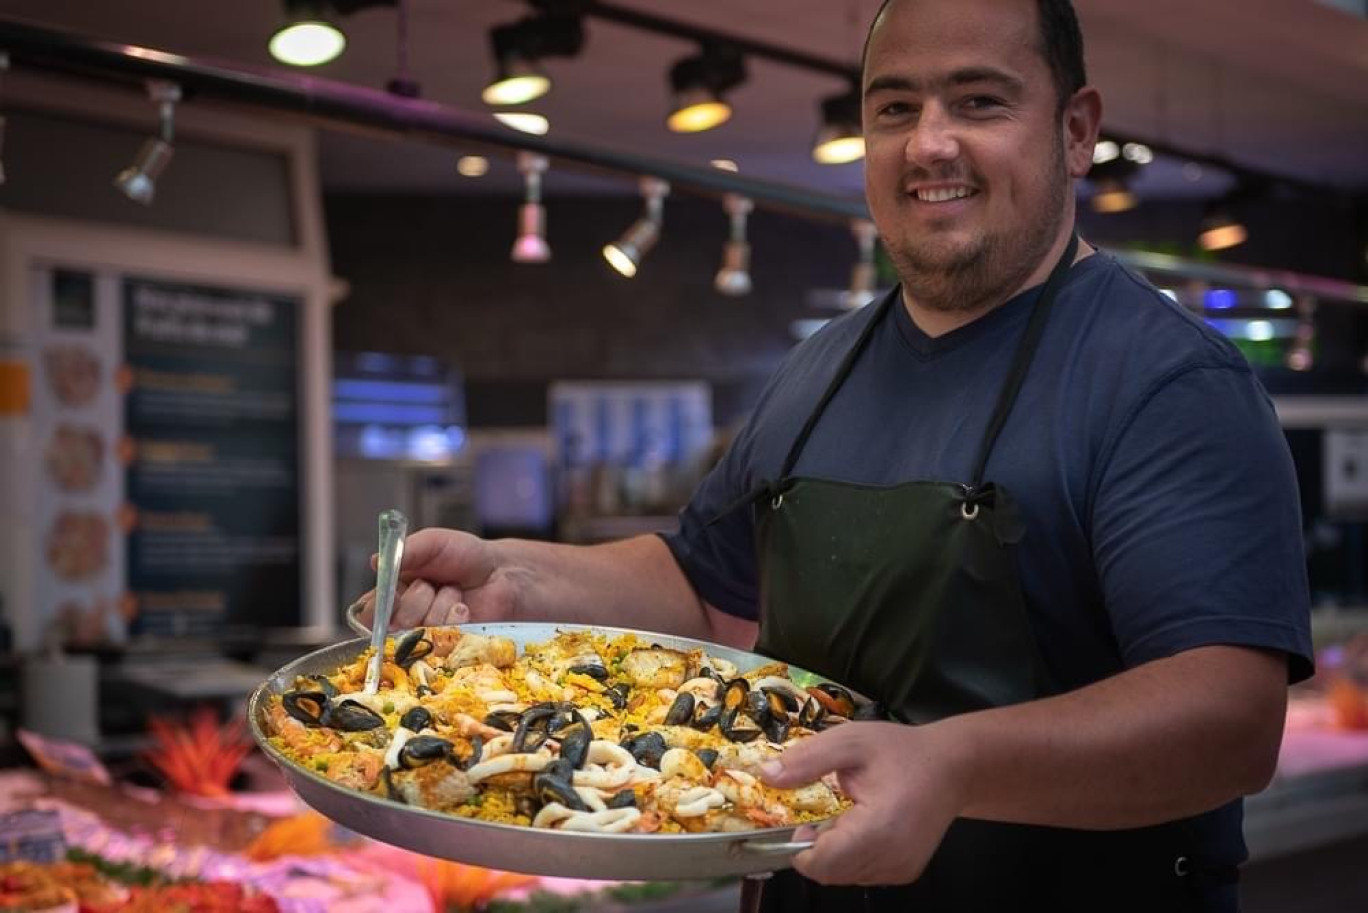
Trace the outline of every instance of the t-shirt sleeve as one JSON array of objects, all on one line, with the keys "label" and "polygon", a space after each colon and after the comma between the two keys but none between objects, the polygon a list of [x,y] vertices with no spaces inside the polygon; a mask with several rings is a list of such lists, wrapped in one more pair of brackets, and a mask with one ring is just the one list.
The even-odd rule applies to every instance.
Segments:
[{"label": "t-shirt sleeve", "polygon": [[1297,483],[1290,452],[1271,404],[1251,372],[1232,366],[1191,366],[1154,385],[1122,425],[1103,461],[1092,508],[1093,547],[1107,607],[1122,655],[1129,666],[1199,646],[1223,644],[1268,648],[1288,654],[1290,682],[1310,677],[1314,669],[1309,617],[1309,598]]},{"label": "t-shirt sleeve", "polygon": [[685,575],[701,598],[723,612],[748,620],[757,620],[756,572],[752,507],[745,500],[749,484],[746,466],[750,440],[749,427],[739,434],[717,465],[701,482],[690,501],[680,512],[678,530],[661,535]]}]

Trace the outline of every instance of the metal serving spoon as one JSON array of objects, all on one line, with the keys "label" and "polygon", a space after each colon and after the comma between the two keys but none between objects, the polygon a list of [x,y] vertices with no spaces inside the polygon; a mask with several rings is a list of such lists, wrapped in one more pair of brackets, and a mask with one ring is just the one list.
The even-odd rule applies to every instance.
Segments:
[{"label": "metal serving spoon", "polygon": [[377,694],[382,672],[385,641],[393,608],[408,521],[404,513],[397,509],[388,509],[379,514],[379,550],[374,618],[371,633],[371,644],[374,652],[365,678],[364,694]]}]

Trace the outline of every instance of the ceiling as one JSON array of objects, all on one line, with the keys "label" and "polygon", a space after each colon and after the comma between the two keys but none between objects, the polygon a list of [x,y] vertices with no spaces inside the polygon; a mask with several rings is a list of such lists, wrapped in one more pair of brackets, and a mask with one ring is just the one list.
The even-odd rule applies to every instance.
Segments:
[{"label": "ceiling", "polygon": [[[1193,152],[1224,157],[1252,168],[1362,191],[1368,185],[1368,21],[1316,0],[1074,0],[1083,23],[1091,81],[1104,93],[1104,126]],[[731,122],[710,133],[682,137],[665,131],[666,72],[673,61],[695,50],[688,42],[591,19],[581,56],[547,61],[555,89],[532,107],[550,117],[554,137],[701,165],[716,157],[733,159],[745,174],[855,196],[862,191],[860,165],[819,166],[809,158],[819,99],[843,88],[840,79],[763,60],[748,60],[749,79],[730,96],[736,111]],[[281,19],[281,0],[121,0],[0,0],[0,12],[98,37],[255,66],[278,67],[266,52],[266,41]],[[878,0],[617,0],[618,4],[834,59],[854,61]],[[479,92],[489,77],[488,28],[526,14],[519,0],[409,0],[409,67],[425,98],[480,111]],[[327,133],[320,144],[322,180],[329,189],[486,192],[507,190],[517,180],[510,162],[497,160],[486,178],[458,176],[451,149]],[[391,8],[362,10],[342,21],[350,43],[343,57],[312,72],[321,77],[379,87],[396,74],[396,14]],[[1137,192],[1156,197],[1215,195],[1230,181],[1209,167],[1199,178],[1178,159],[1149,166]],[[617,182],[553,173],[546,191],[635,189],[629,175]]]}]

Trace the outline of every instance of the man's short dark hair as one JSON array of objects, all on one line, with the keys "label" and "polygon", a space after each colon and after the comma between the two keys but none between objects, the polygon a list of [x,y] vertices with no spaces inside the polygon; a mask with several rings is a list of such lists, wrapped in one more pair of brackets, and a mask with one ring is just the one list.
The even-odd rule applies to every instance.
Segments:
[{"label": "man's short dark hair", "polygon": [[[1070,98],[1087,83],[1084,58],[1083,37],[1071,0],[1037,0],[1039,23],[1039,50],[1050,68],[1057,95],[1057,107],[1061,112]],[[869,41],[877,24],[894,0],[884,0],[867,33],[862,63],[867,59]]]}]

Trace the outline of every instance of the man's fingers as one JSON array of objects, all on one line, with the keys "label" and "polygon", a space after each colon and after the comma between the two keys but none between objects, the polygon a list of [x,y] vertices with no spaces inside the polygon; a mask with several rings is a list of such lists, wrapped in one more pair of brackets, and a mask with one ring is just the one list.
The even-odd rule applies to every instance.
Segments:
[{"label": "man's fingers", "polygon": [[426,618],[427,624],[440,625],[460,624],[469,620],[469,608],[463,601],[463,594],[458,588],[451,586],[442,586],[436,592]]},{"label": "man's fingers", "polygon": [[862,763],[864,759],[862,740],[857,737],[856,728],[868,724],[847,723],[805,738],[786,748],[778,758],[761,766],[762,777],[767,784],[780,788],[791,788],[813,782],[829,772],[848,769]]},{"label": "man's fingers", "polygon": [[418,579],[410,581],[402,595],[396,599],[396,605],[393,615],[393,626],[403,628],[415,627],[424,623],[436,594],[435,588],[425,580]]},{"label": "man's fingers", "polygon": [[866,810],[857,806],[837,818],[834,824],[818,833],[814,847],[793,857],[795,868],[806,877],[824,884],[864,884],[873,883],[868,867],[871,859],[879,858],[879,852],[871,852],[871,817]]}]

